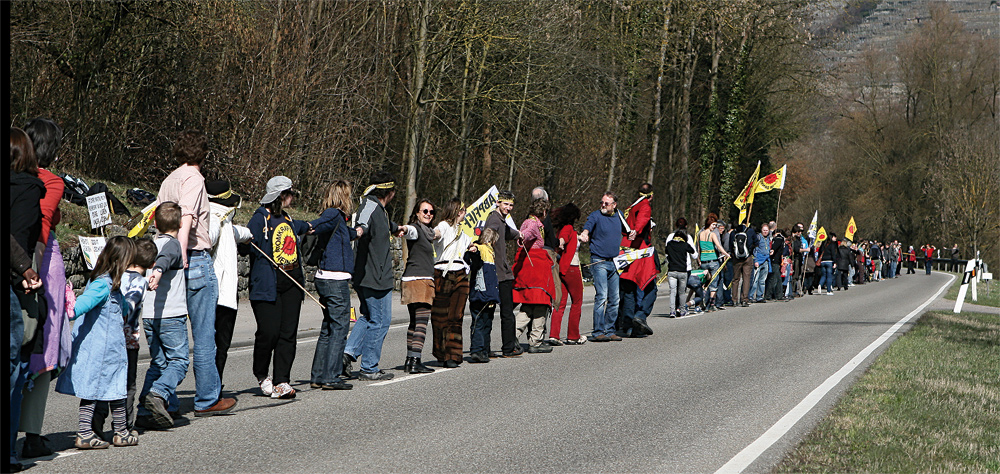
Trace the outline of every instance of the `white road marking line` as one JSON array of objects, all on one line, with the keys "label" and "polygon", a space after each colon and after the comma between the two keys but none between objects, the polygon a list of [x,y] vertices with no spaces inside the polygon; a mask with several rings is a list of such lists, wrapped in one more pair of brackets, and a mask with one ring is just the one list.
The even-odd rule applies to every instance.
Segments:
[{"label": "white road marking line", "polygon": [[817,404],[823,398],[848,375],[861,364],[864,360],[889,339],[905,324],[914,317],[918,315],[943,292],[948,288],[955,279],[953,274],[948,281],[932,296],[917,308],[905,316],[891,327],[810,393],[757,439],[717,470],[716,474],[740,473],[752,464],[756,459],[781,438]]},{"label": "white road marking line", "polygon": [[420,377],[442,373],[453,370],[455,369],[450,368],[438,368],[434,370],[436,371],[431,373],[413,374],[402,377],[380,382],[369,384],[369,386],[375,386],[386,385],[390,384],[414,379]]}]

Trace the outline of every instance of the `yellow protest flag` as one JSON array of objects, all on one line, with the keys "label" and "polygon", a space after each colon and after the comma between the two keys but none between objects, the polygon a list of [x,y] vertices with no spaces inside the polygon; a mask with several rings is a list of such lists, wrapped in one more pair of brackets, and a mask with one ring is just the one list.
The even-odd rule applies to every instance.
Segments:
[{"label": "yellow protest flag", "polygon": [[774,189],[783,189],[785,182],[786,171],[787,165],[783,165],[779,170],[769,174],[757,181],[754,191],[754,194],[770,191]]},{"label": "yellow protest flag", "polygon": [[856,225],[853,216],[850,219],[850,220],[844,235],[846,239],[853,241],[856,230]]},{"label": "yellow protest flag", "polygon": [[818,246],[827,239],[827,232],[826,232],[824,227],[820,227],[819,231],[818,231],[816,240],[814,245]]},{"label": "yellow protest flag", "polygon": [[138,223],[127,234],[129,238],[135,238],[142,237],[146,233],[153,222],[156,207],[157,207],[155,202],[150,204],[142,210],[142,216]]},{"label": "yellow protest flag", "polygon": [[758,179],[760,168],[760,161],[758,161],[757,167],[747,183],[734,202],[734,204],[740,211],[739,223],[743,223],[748,217],[748,209],[753,203],[754,190]]},{"label": "yellow protest flag", "polygon": [[466,209],[466,213],[460,225],[461,232],[465,234],[474,241],[478,238],[477,229],[481,229],[484,224],[487,217],[496,207],[499,191],[496,186],[492,186],[487,192]]}]

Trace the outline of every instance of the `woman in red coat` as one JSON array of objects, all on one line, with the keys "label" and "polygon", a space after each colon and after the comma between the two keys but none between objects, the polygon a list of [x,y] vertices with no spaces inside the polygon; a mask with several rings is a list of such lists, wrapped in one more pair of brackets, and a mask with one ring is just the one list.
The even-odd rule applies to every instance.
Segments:
[{"label": "woman in red coat", "polygon": [[[570,203],[552,212],[552,224],[557,231],[560,244],[559,275],[563,291],[557,307],[552,316],[549,343],[553,345],[555,341],[570,345],[577,345],[585,343],[587,339],[580,334],[579,325],[581,317],[582,305],[583,282],[579,259],[577,252],[578,246],[577,234],[574,226],[581,214],[579,209],[574,203]],[[572,298],[567,325],[566,338],[560,340],[561,325],[568,298]]]}]

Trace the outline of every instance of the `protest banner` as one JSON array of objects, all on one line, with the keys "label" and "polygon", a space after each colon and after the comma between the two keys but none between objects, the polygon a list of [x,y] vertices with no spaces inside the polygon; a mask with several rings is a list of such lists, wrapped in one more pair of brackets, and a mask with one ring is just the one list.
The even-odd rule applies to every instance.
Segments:
[{"label": "protest banner", "polygon": [[462,232],[469,236],[472,240],[476,240],[481,230],[485,225],[485,221],[489,214],[496,208],[496,204],[499,192],[496,186],[492,186],[486,193],[466,209],[466,214],[461,223],[460,228]]},{"label": "protest banner", "polygon": [[98,257],[103,250],[106,244],[106,241],[104,237],[90,237],[78,236],[81,251],[88,269],[93,270]]},{"label": "protest banner", "polygon": [[629,250],[613,258],[618,273],[622,273],[632,262],[642,258],[651,257],[655,251],[654,247],[648,247],[644,249]]},{"label": "protest banner", "polygon": [[99,193],[86,197],[88,210],[92,229],[96,229],[101,228],[112,223],[110,209],[106,193]]},{"label": "protest banner", "polygon": [[128,237],[133,238],[142,237],[148,230],[155,218],[155,210],[157,206],[156,202],[150,204],[141,211],[142,215],[138,223],[128,232]]}]

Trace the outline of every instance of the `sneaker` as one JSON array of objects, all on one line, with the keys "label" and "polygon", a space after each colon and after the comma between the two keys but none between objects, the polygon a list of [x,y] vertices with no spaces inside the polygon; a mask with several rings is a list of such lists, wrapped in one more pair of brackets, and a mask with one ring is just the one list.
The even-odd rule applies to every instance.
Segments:
[{"label": "sneaker", "polygon": [[825,295],[831,295],[831,297],[834,293],[830,291],[829,291],[825,293],[827,294]]},{"label": "sneaker", "polygon": [[77,434],[74,444],[76,448],[81,450],[92,449],[107,449],[111,444],[102,440],[95,435],[92,435],[87,438],[82,438]]},{"label": "sneaker", "polygon": [[287,383],[280,383],[273,387],[273,391],[270,397],[274,399],[291,399],[296,397],[296,391]]},{"label": "sneaker", "polygon": [[137,435],[131,432],[124,435],[119,434],[115,433],[112,444],[117,447],[137,446],[139,441]]},{"label": "sneaker", "polygon": [[480,352],[474,352],[469,355],[469,363],[486,363],[490,362],[488,353]]},{"label": "sneaker", "polygon": [[544,341],[544,342],[550,346],[563,346],[564,344],[560,339],[556,338],[549,338]]},{"label": "sneaker", "polygon": [[379,370],[378,372],[371,372],[371,373],[363,371],[359,372],[359,378],[363,380],[377,381],[382,380],[389,380],[393,378],[395,374],[388,373],[383,370]]},{"label": "sneaker", "polygon": [[543,344],[539,344],[537,345],[533,345],[528,347],[527,352],[530,353],[551,353],[553,349],[551,346]]},{"label": "sneaker", "polygon": [[272,396],[274,391],[274,387],[272,381],[272,377],[268,376],[262,379],[258,379],[261,391],[264,396]]}]

